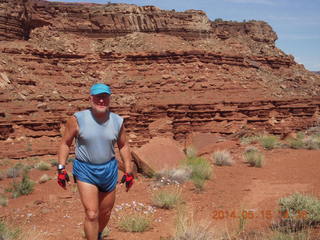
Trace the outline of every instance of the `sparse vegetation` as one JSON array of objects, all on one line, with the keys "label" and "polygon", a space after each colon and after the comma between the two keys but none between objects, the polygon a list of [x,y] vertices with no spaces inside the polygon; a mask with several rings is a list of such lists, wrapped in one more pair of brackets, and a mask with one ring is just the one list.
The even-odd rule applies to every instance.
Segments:
[{"label": "sparse vegetation", "polygon": [[13,192],[12,193],[13,198],[16,198],[22,195],[27,195],[33,192],[35,183],[32,181],[30,179],[28,175],[28,171],[25,170],[23,174],[22,180],[19,182],[13,182],[11,188],[7,189],[9,192]]},{"label": "sparse vegetation", "polygon": [[41,184],[46,182],[50,180],[51,178],[49,175],[45,174],[41,176],[38,182]]},{"label": "sparse vegetation", "polygon": [[176,189],[174,190],[170,189],[172,190],[161,190],[154,193],[152,197],[152,201],[154,205],[160,208],[167,209],[171,209],[182,202],[181,193],[182,192]]},{"label": "sparse vegetation", "polygon": [[247,148],[244,153],[244,158],[245,160],[249,165],[253,167],[257,167],[261,168],[263,166],[264,162],[264,156],[258,149],[254,148]]},{"label": "sparse vegetation", "polygon": [[296,232],[292,233],[278,232],[273,233],[271,237],[268,239],[273,240],[309,240],[310,238],[309,232],[308,231],[305,231],[301,232]]},{"label": "sparse vegetation", "polygon": [[42,171],[46,171],[50,170],[51,166],[50,164],[46,162],[41,161],[35,165],[35,168]]},{"label": "sparse vegetation", "polygon": [[210,228],[210,223],[209,221],[195,222],[192,216],[188,216],[184,208],[179,208],[178,210],[176,224],[176,231],[174,236],[171,240],[214,240],[214,237],[212,232]]},{"label": "sparse vegetation", "polygon": [[0,195],[0,206],[7,206],[8,204],[8,198],[5,196]]},{"label": "sparse vegetation", "polygon": [[213,157],[214,163],[219,166],[230,166],[234,163],[232,159],[232,157],[229,151],[225,150],[221,150],[223,151],[218,151],[214,152]]},{"label": "sparse vegetation", "polygon": [[210,179],[212,172],[212,167],[209,162],[206,159],[199,157],[196,158],[187,158],[185,161],[185,165],[187,165],[191,170],[191,179],[195,186],[197,190],[203,190],[204,181]]},{"label": "sparse vegetation", "polygon": [[156,180],[161,182],[163,185],[172,184],[180,184],[190,179],[192,170],[191,169],[191,168],[186,166],[182,166],[178,168],[164,170],[155,174],[155,176]]},{"label": "sparse vegetation", "polygon": [[280,211],[283,216],[281,220],[281,225],[285,227],[290,229],[291,231],[295,231],[300,229],[320,223],[320,200],[312,196],[306,195],[300,193],[296,193],[287,197],[281,198],[279,201]]},{"label": "sparse vegetation", "polygon": [[119,228],[121,231],[130,232],[143,232],[149,229],[151,221],[150,220],[147,216],[138,213],[134,213],[130,215],[125,215],[121,217],[118,223]]},{"label": "sparse vegetation", "polygon": [[49,160],[52,167],[57,167],[58,165],[58,161],[54,159],[51,159]]},{"label": "sparse vegetation", "polygon": [[242,137],[240,140],[241,144],[251,144],[258,143],[259,141],[260,136],[244,136],[246,137]]},{"label": "sparse vegetation", "polygon": [[22,232],[18,229],[14,229],[7,226],[8,225],[4,223],[6,222],[0,221],[0,239],[9,240],[11,240],[18,239],[18,238],[21,233]]},{"label": "sparse vegetation", "polygon": [[262,135],[261,137],[260,135],[259,141],[264,148],[268,150],[271,150],[279,146],[280,145],[279,138],[277,136],[271,135]]},{"label": "sparse vegetation", "polygon": [[7,178],[15,178],[20,176],[22,171],[21,169],[14,167],[7,169]]},{"label": "sparse vegetation", "polygon": [[291,138],[293,139],[289,139],[288,141],[290,148],[296,149],[300,149],[304,148],[304,144],[305,146],[303,139],[299,138]]},{"label": "sparse vegetation", "polygon": [[185,151],[187,158],[193,158],[197,157],[197,151],[194,147],[190,146],[188,147],[187,147]]}]

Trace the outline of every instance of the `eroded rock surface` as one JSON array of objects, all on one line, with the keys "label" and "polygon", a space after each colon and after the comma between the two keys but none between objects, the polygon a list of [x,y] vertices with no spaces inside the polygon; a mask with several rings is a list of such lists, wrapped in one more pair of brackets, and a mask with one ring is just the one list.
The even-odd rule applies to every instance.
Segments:
[{"label": "eroded rock surface", "polygon": [[315,124],[319,119],[320,93],[320,76],[307,70],[275,46],[277,35],[267,23],[259,21],[242,22],[212,21],[201,11],[191,10],[183,12],[166,11],[150,6],[141,7],[123,4],[88,4],[47,2],[43,1],[1,0],[0,5],[0,111],[0,147],[1,157],[19,158],[43,155],[55,155],[66,119],[74,112],[88,107],[88,92],[92,83],[103,81],[111,86],[114,94],[112,98],[112,109],[126,118],[125,123],[132,146],[140,147],[154,137],[159,136],[171,137],[183,143],[191,132],[203,132],[227,136],[236,134],[247,129],[257,131],[265,130],[274,134],[284,134],[309,127]]}]

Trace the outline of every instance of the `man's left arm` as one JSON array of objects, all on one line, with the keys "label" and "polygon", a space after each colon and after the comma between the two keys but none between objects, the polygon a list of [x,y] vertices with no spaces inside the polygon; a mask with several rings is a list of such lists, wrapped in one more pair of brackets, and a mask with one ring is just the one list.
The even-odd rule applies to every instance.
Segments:
[{"label": "man's left arm", "polygon": [[125,127],[122,124],[117,142],[117,143],[120,153],[121,158],[124,163],[124,167],[125,173],[130,174],[132,174],[132,159],[129,144],[126,135]]}]

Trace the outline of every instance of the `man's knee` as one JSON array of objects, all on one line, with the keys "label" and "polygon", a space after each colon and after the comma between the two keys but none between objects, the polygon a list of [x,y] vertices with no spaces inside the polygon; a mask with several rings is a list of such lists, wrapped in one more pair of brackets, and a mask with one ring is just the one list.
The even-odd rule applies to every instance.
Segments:
[{"label": "man's knee", "polygon": [[102,215],[106,216],[111,215],[112,208],[107,208],[105,209],[100,209],[99,214]]},{"label": "man's knee", "polygon": [[94,210],[86,210],[86,218],[90,221],[94,221],[98,219],[98,215],[99,215],[98,211]]}]

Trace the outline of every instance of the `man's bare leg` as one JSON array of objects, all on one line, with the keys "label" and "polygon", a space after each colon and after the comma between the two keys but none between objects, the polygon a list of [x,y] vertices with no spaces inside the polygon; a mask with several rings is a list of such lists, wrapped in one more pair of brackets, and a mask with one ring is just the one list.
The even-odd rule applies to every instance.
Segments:
[{"label": "man's bare leg", "polygon": [[98,236],[99,224],[99,193],[98,188],[94,185],[84,182],[77,180],[77,183],[81,200],[85,210],[85,216],[84,229],[87,240],[97,240]]},{"label": "man's bare leg", "polygon": [[100,192],[99,195],[99,206],[100,204],[99,213],[99,232],[102,232],[107,225],[109,221],[112,209],[114,205],[115,200],[116,190],[111,191],[113,192],[106,192],[108,193]]}]

